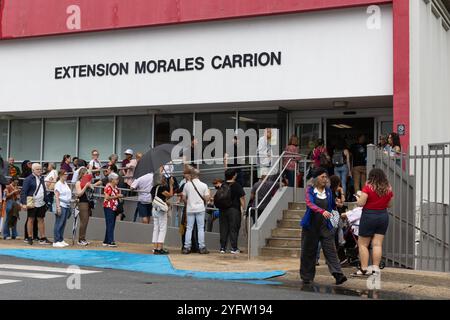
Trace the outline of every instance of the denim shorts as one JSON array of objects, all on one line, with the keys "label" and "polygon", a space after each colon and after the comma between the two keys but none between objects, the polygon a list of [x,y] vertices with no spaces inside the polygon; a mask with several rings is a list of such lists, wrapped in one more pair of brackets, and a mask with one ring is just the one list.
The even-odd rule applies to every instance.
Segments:
[{"label": "denim shorts", "polygon": [[360,220],[359,231],[359,236],[367,237],[371,237],[376,234],[381,235],[385,235],[387,231],[389,223],[389,216],[387,210],[368,210],[364,209]]},{"label": "denim shorts", "polygon": [[144,218],[144,217],[148,217],[152,216],[152,204],[150,203],[144,203],[138,202],[138,213],[139,217]]}]

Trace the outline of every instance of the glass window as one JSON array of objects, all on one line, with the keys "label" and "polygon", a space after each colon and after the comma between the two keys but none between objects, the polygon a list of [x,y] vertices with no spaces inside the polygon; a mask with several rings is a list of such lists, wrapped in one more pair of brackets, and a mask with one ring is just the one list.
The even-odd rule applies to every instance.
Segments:
[{"label": "glass window", "polygon": [[6,160],[7,154],[6,155],[7,151],[8,131],[8,120],[0,120],[0,149],[1,147],[0,153],[2,157]]},{"label": "glass window", "polygon": [[393,132],[393,121],[382,121],[381,124],[381,135],[387,136],[391,133]]},{"label": "glass window", "polygon": [[90,118],[80,118],[79,149],[79,157],[87,161],[91,160],[91,151],[94,149],[98,150],[100,154],[100,160],[106,161],[113,152],[114,117],[94,117]]},{"label": "glass window", "polygon": [[152,141],[152,116],[140,115],[138,116],[123,116],[117,117],[116,151],[121,159],[124,151],[129,148],[135,152],[140,152],[145,153],[151,147]]},{"label": "glass window", "polygon": [[320,123],[302,123],[295,125],[295,134],[299,139],[299,145],[300,153],[305,155],[309,155],[315,147],[316,142],[320,136]]},{"label": "glass window", "polygon": [[27,160],[36,161],[40,160],[41,154],[41,129],[42,123],[41,119],[28,119],[24,120],[11,120],[10,152],[10,156],[14,157],[16,161],[20,161]]},{"label": "glass window", "polygon": [[258,135],[258,138],[260,138],[260,134],[259,130],[263,130],[267,128],[274,128],[278,129],[278,138],[279,146],[278,155],[283,151],[286,144],[286,131],[287,127],[286,118],[286,113],[281,111],[252,111],[250,112],[239,112],[239,128],[245,131],[249,129],[255,129]]},{"label": "glass window", "polygon": [[[231,145],[232,141],[226,141],[226,130],[230,128],[234,132],[236,128],[236,112],[230,112],[226,113],[196,113],[196,121],[202,121],[202,135],[209,129],[215,129],[219,130],[222,134],[223,138],[223,152],[226,152],[227,143]],[[210,142],[206,141],[203,144],[203,149],[205,149]],[[221,158],[223,155],[213,155],[214,158],[219,157]]]},{"label": "glass window", "polygon": [[155,146],[166,143],[171,143],[171,135],[174,130],[179,128],[186,129],[192,133],[193,129],[193,114],[192,113],[188,114],[175,114],[155,115]]},{"label": "glass window", "polygon": [[[224,154],[228,145],[232,144],[234,140],[226,141],[226,130],[230,129],[234,132],[236,128],[236,112],[227,112],[225,113],[196,113],[196,127],[198,125],[197,121],[201,121],[202,129],[202,134],[203,136],[208,129],[218,129],[222,135],[221,139],[222,141],[222,151],[219,155],[215,153],[221,151],[216,148],[212,149],[212,144],[208,149],[208,145],[213,143],[213,141],[206,141],[202,142],[202,159],[216,159],[218,158],[223,159]],[[215,178],[224,178],[224,166],[223,162],[215,163],[210,162],[200,165],[201,177],[202,181],[210,185],[211,185]],[[210,134],[215,136],[217,132],[209,131]],[[201,142],[202,138],[198,138],[199,142]],[[210,137],[205,136],[205,139],[209,139]],[[209,170],[202,171],[202,169],[207,169]]]},{"label": "glass window", "polygon": [[57,163],[61,161],[64,154],[69,154],[73,157],[75,156],[76,150],[77,119],[73,118],[69,118],[67,119],[49,119],[45,120],[44,143],[44,161],[51,161]]}]

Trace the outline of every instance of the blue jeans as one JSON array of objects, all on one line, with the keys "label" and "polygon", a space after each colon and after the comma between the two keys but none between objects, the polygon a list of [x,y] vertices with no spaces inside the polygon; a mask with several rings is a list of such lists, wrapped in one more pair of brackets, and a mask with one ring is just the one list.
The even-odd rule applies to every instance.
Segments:
[{"label": "blue jeans", "polygon": [[201,249],[206,247],[205,242],[205,235],[204,231],[205,221],[205,212],[200,212],[196,213],[187,213],[187,224],[185,238],[185,242],[184,247],[190,250],[191,246],[192,232],[195,221],[197,222],[198,234],[198,240],[199,248]]},{"label": "blue jeans", "polygon": [[116,220],[116,215],[114,211],[112,209],[108,208],[104,208],[104,212],[105,218],[106,227],[105,238],[103,243],[108,244],[110,244],[114,242],[114,232]]},{"label": "blue jeans", "polygon": [[8,200],[6,204],[6,213],[5,218],[3,224],[3,231],[2,229],[3,238],[9,237],[12,236],[13,238],[17,237],[17,233],[16,226],[15,224],[13,228],[11,228],[11,235],[10,232],[10,228],[8,227],[10,216],[10,212],[12,208],[12,206],[14,202],[13,200]]},{"label": "blue jeans", "polygon": [[338,176],[340,176],[339,177],[341,181],[344,193],[344,197],[345,195],[346,197],[347,177],[349,173],[349,170],[347,165],[342,165],[342,166],[334,168],[334,174]]},{"label": "blue jeans", "polygon": [[62,242],[64,239],[64,232],[66,224],[66,222],[70,212],[70,208],[67,208],[61,207],[61,213],[62,214],[58,215],[55,214],[54,235],[54,241],[57,242]]},{"label": "blue jeans", "polygon": [[288,181],[288,186],[290,187],[294,187],[295,183],[295,171],[293,170],[286,170],[285,172],[285,176]]}]

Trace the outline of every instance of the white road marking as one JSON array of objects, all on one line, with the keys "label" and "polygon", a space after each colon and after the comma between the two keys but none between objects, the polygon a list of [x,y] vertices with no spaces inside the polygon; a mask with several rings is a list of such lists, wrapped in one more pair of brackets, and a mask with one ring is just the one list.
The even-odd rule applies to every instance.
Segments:
[{"label": "white road marking", "polygon": [[22,278],[20,277],[27,278],[41,279],[45,279],[60,278],[65,276],[63,275],[48,274],[38,273],[26,273],[22,272],[4,271],[0,271],[0,276],[17,277]]},{"label": "white road marking", "polygon": [[21,282],[21,280],[14,280],[0,279],[0,285],[3,284],[7,284],[12,283]]},{"label": "white road marking", "polygon": [[90,270],[74,269],[65,268],[47,267],[42,266],[26,265],[22,265],[4,264],[0,264],[0,269],[4,269],[23,270],[30,271],[51,272],[57,273],[76,274],[86,274],[99,273],[103,271],[94,271]]}]

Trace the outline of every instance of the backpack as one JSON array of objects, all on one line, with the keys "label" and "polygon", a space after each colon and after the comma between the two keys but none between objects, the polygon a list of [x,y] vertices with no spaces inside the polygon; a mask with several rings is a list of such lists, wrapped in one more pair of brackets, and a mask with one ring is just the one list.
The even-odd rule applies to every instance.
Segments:
[{"label": "backpack", "polygon": [[343,151],[339,150],[335,152],[334,153],[332,158],[332,162],[334,166],[339,166],[337,167],[344,165],[344,158]]},{"label": "backpack", "polygon": [[324,168],[328,168],[332,166],[332,163],[330,158],[328,154],[324,151],[325,152],[320,153],[319,158],[320,162],[320,166]]},{"label": "backpack", "polygon": [[222,210],[228,209],[232,206],[231,189],[229,184],[225,183],[222,184],[222,185],[217,191],[214,196],[214,205],[218,208]]}]

